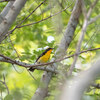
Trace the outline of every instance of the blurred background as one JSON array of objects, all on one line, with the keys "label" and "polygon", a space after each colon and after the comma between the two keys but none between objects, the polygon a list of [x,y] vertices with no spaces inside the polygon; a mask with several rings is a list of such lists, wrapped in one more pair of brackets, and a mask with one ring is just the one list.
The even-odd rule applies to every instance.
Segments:
[{"label": "blurred background", "polygon": [[[28,19],[23,22],[22,26],[22,27],[18,28],[10,35],[0,44],[0,53],[13,59],[28,63],[34,63],[38,56],[48,47],[53,47],[55,48],[51,56],[51,59],[54,55],[54,53],[58,46],[62,37],[63,37],[68,22],[75,3],[75,1],[71,0],[46,0],[46,2],[39,7]],[[33,95],[38,87],[40,82],[40,81],[43,71],[39,70],[35,70],[32,74],[35,78],[37,80],[34,80],[27,70],[23,67],[6,63],[2,62],[0,62],[0,80],[4,81],[3,75],[5,76],[5,80],[7,85],[9,89],[9,96],[5,85],[0,82],[0,100],[30,100]],[[100,18],[99,20],[88,26],[84,40],[82,44],[82,46],[81,50],[85,50],[91,48],[95,48],[100,47]],[[98,51],[94,51],[85,53],[80,55],[78,59],[77,63],[73,72],[73,75],[76,75],[81,71],[89,68],[93,61],[95,61],[96,57],[100,53],[99,49]],[[12,30],[15,26],[29,15],[43,0],[30,0],[28,1],[27,1],[24,7],[21,11],[16,20],[11,27],[10,30]],[[54,75],[49,87],[50,96],[49,96],[44,100],[54,100],[59,92],[59,91],[63,85],[63,79],[62,77],[58,75]],[[77,27],[75,33],[73,37],[73,40],[70,45],[66,53],[68,55],[67,56],[72,54],[74,53],[76,49],[76,45],[82,28],[83,22],[83,16],[82,14]],[[88,88],[83,97],[83,100],[99,100],[100,96],[100,89],[94,88],[95,87],[91,87],[89,88]],[[63,61],[58,65],[63,67],[57,68],[62,71],[66,72],[69,68],[72,63],[73,59],[74,58],[70,58]],[[91,15],[91,18],[96,16],[100,14],[100,1],[99,1],[93,11]],[[89,9],[90,5],[93,0],[85,0],[85,4],[87,9]],[[4,3],[0,3],[0,12],[2,11],[7,4],[7,2],[2,2]],[[96,83],[100,83],[99,77],[96,81]],[[63,11],[62,10],[68,7],[69,5],[70,7]],[[56,15],[55,14],[59,12],[61,11],[62,11],[62,12]],[[46,18],[48,18],[48,19],[44,20],[42,20]],[[47,17],[53,16],[50,18]],[[27,24],[32,24],[33,25],[29,25]]]}]

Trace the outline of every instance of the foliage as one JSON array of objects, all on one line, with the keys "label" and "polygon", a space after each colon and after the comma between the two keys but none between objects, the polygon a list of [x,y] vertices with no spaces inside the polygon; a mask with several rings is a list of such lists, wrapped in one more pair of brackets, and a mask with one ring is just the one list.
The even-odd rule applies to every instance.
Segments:
[{"label": "foliage", "polygon": [[[67,24],[69,20],[72,9],[73,9],[74,4],[73,2],[72,6],[58,15],[48,19],[42,22],[28,26],[16,29],[13,33],[0,44],[0,53],[1,53],[13,59],[14,59],[29,63],[34,63],[36,59],[44,50],[46,46],[52,47],[56,48],[60,41],[66,28]],[[2,98],[4,98],[4,100],[15,100],[30,100],[37,87],[39,86],[40,79],[42,75],[43,71],[36,70],[31,74],[35,77],[35,81],[29,74],[25,68],[18,66],[5,63],[1,62],[3,63],[0,63],[0,80],[3,80],[2,75],[5,74],[6,76],[6,82],[10,92],[8,96],[5,86],[1,83],[0,84],[0,93],[2,94]],[[100,40],[100,33],[99,35],[100,29],[99,30],[100,24],[100,18],[99,20],[89,25],[82,45],[82,49],[80,50],[84,50],[90,48],[100,47],[100,43],[99,38]],[[50,4],[53,5],[49,0],[48,1],[35,11],[22,25],[27,24],[38,21],[49,16],[51,14],[61,10],[62,8],[57,4],[59,3],[55,4],[54,3],[56,10],[59,6],[59,9],[55,11],[54,12],[54,8],[49,8]],[[86,67],[91,65],[89,63],[96,59],[95,57],[99,54],[99,51],[94,51],[92,52],[88,52],[80,55],[80,56],[76,65],[76,67],[73,73],[73,75],[78,73],[81,70],[87,69],[88,68]],[[29,0],[18,16],[16,20],[11,27],[10,30],[12,29],[27,16],[39,5],[42,0],[38,0],[34,1],[33,0]],[[50,86],[49,87],[51,95],[51,96],[47,97],[46,100],[54,100],[55,95],[60,93],[59,92],[60,86],[58,86],[62,84],[61,76],[54,75],[53,79]],[[73,54],[75,51],[77,42],[79,37],[83,22],[83,17],[82,15],[79,21],[80,24],[78,25],[74,35],[73,40],[70,45],[67,51],[67,55]],[[85,94],[83,98],[83,100],[97,100],[100,96],[100,90],[95,89],[95,93],[94,91],[91,87],[90,90],[91,93],[87,92]],[[92,13],[91,17],[95,17],[99,14],[100,0]],[[71,64],[73,60],[72,58],[66,60],[61,62],[67,66],[66,71],[67,71]],[[87,9],[89,8],[90,4],[93,0],[85,0],[86,5]],[[65,3],[63,3],[64,8],[67,4],[69,6],[72,1],[65,2],[65,0],[61,0]],[[3,10],[7,3],[3,2],[5,3],[0,3],[1,9]],[[55,40],[50,41],[48,40],[53,39]],[[61,18],[58,21],[57,18]],[[64,69],[60,69],[58,70],[62,70]]]}]

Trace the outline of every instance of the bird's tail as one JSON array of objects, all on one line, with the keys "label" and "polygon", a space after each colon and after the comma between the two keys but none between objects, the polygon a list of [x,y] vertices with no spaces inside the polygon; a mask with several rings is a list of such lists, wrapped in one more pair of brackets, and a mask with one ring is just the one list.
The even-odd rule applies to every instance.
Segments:
[{"label": "bird's tail", "polygon": [[32,66],[31,68],[30,66],[29,71],[33,71],[32,72],[35,70]]},{"label": "bird's tail", "polygon": [[[30,67],[28,70],[32,72],[34,72],[35,68],[34,67]],[[36,60],[34,63],[35,64],[37,64]]]}]

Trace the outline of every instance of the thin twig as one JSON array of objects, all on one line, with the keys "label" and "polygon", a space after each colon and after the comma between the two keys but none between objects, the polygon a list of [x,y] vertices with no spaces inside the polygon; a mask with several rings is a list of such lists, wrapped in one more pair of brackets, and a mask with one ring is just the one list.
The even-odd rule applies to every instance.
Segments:
[{"label": "thin twig", "polygon": [[[61,8],[64,9],[64,7],[62,3],[58,0],[57,1],[58,3]],[[69,14],[65,9],[64,11],[68,16]]]},{"label": "thin twig", "polygon": [[28,16],[17,25],[17,28],[19,26],[32,15],[42,4],[45,4],[43,3],[47,0],[45,0],[39,4]]},{"label": "thin twig", "polygon": [[[14,43],[13,45],[11,38],[10,40],[10,35],[8,36],[11,44],[13,48],[16,53],[18,58],[20,59],[20,57],[17,51],[14,46]],[[15,67],[13,63],[12,65],[16,72],[17,72],[20,74],[20,71],[19,73]]]},{"label": "thin twig", "polygon": [[[10,40],[10,36],[9,34],[9,39],[12,46],[17,55],[17,56],[19,59],[20,61],[20,57],[17,51],[14,46],[14,43],[13,45],[11,38]],[[30,71],[26,69],[30,75],[34,80],[36,80],[34,76],[29,72]],[[17,72],[16,66],[15,68],[14,64],[12,64],[13,67],[17,73],[21,74],[18,70]]]},{"label": "thin twig", "polygon": [[7,91],[9,95],[9,90],[7,84],[6,85],[5,75],[3,73],[4,84],[7,90]]},{"label": "thin twig", "polygon": [[[13,45],[11,38],[10,40],[10,35],[8,36],[9,38],[9,40],[15,52],[16,52],[17,56],[19,59],[20,61],[20,57],[17,51],[14,46],[14,43]],[[17,73],[21,74],[21,73],[17,71],[16,66],[15,68],[14,64],[12,64],[13,67]]]},{"label": "thin twig", "polygon": [[32,78],[36,81],[35,77],[34,77],[31,73],[27,68],[27,71]]},{"label": "thin twig", "polygon": [[1,83],[4,84],[7,90],[7,91],[9,95],[9,90],[5,80],[5,77],[3,73],[3,81],[0,80]]},{"label": "thin twig", "polygon": [[93,10],[93,9],[99,0],[95,0],[90,6],[90,7],[87,14],[87,18],[89,18],[91,14],[91,13]]},{"label": "thin twig", "polygon": [[25,26],[29,26],[34,24],[39,23],[52,17],[57,15],[61,13],[70,7],[73,3],[73,2],[67,7],[66,7],[62,10],[52,15],[50,15],[50,16],[39,21],[28,24],[20,26],[17,28],[21,28]]},{"label": "thin twig", "polygon": [[84,50],[90,41],[91,39],[92,41],[93,43],[93,39],[92,38],[96,36],[97,35],[97,31],[96,33],[97,29],[91,36],[87,42],[86,43],[84,47],[83,46],[83,50]]},{"label": "thin twig", "polygon": [[92,17],[88,23],[88,25],[93,23],[99,19],[100,17],[100,13],[99,15],[93,18]]},{"label": "thin twig", "polygon": [[9,36],[9,40],[13,48],[16,53],[18,58],[20,58],[20,57],[17,51],[14,46],[14,44],[13,44],[11,39],[10,38],[10,34]]}]

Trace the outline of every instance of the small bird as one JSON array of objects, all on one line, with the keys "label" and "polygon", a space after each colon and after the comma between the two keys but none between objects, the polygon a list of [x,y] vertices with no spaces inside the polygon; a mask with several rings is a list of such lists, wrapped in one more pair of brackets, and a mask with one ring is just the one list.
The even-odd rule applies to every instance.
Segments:
[{"label": "small bird", "polygon": [[[48,48],[36,59],[35,64],[37,63],[38,64],[45,63],[49,60],[50,56],[51,53],[54,48]],[[28,69],[31,71],[33,71],[36,70],[32,67]]]}]

